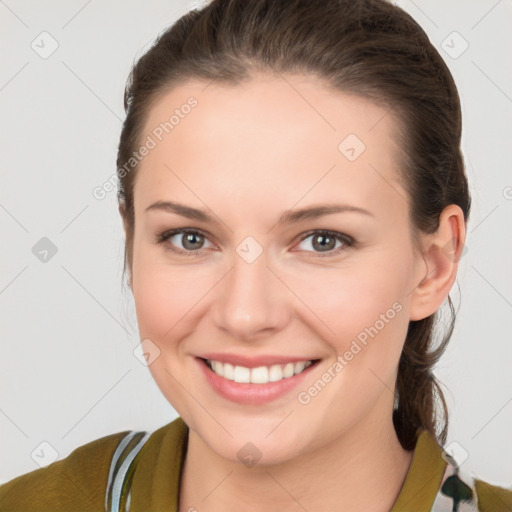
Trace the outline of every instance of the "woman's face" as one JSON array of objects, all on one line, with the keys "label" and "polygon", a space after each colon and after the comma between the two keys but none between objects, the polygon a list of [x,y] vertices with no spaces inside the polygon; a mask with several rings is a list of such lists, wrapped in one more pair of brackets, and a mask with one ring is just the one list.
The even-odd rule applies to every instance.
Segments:
[{"label": "woman's face", "polygon": [[[252,82],[236,86],[190,81],[165,94],[151,110],[141,140],[146,146],[134,189],[135,224],[133,254],[132,284],[141,339],[149,357],[150,371],[165,396],[207,448],[234,462],[250,457],[263,464],[281,462],[333,442],[339,436],[366,436],[391,421],[397,365],[414,308],[412,291],[425,274],[425,265],[413,250],[407,194],[398,181],[399,149],[394,139],[398,126],[390,113],[367,100],[334,91],[309,77],[287,75],[282,78],[256,74]],[[214,375],[202,359],[232,362],[234,382],[228,365],[214,364],[226,377]],[[293,361],[318,361],[294,377],[288,377]],[[319,215],[294,213],[328,206],[341,209]],[[160,236],[173,230],[192,230],[196,233],[171,234],[162,242]],[[283,377],[268,384],[242,382],[248,378],[262,382]],[[162,203],[180,204],[181,212]]]}]

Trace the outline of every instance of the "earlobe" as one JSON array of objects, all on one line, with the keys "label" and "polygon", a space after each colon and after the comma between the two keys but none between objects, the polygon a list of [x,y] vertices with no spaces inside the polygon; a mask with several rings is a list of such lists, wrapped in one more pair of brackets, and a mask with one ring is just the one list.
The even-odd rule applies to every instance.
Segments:
[{"label": "earlobe", "polygon": [[[120,203],[118,209],[120,215],[122,220],[123,228],[125,236],[125,242],[126,244],[128,234],[128,230],[126,216],[126,210],[125,205],[124,203]],[[128,280],[128,284],[133,294],[133,277],[131,269],[128,269],[129,278]]]},{"label": "earlobe", "polygon": [[440,216],[438,231],[428,236],[422,257],[425,265],[423,267],[425,273],[423,278],[412,293],[410,309],[410,320],[420,320],[433,314],[439,309],[451,290],[457,274],[458,266],[464,247],[466,231],[464,216],[461,208],[456,205],[452,204],[444,208]]},{"label": "earlobe", "polygon": [[125,237],[127,232],[126,219],[126,211],[124,203],[120,203],[118,207],[119,214],[120,214],[123,226],[123,229],[125,233]]}]

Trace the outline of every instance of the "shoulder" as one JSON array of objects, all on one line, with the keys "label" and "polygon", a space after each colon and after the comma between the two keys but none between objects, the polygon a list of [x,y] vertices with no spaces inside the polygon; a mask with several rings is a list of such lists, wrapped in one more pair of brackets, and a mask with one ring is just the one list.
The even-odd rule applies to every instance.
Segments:
[{"label": "shoulder", "polygon": [[[130,490],[126,499],[130,500],[131,506],[130,510],[136,511],[157,510],[169,510],[169,504],[174,504],[174,510],[178,507],[179,484],[187,448],[188,426],[179,415],[175,420],[154,432],[147,441],[141,450],[133,477]],[[121,504],[125,498],[120,497]]]},{"label": "shoulder", "polygon": [[102,512],[106,507],[118,510],[125,503],[132,479],[137,492],[133,494],[132,508],[139,510],[148,510],[148,504],[158,504],[153,510],[164,510],[169,502],[178,492],[179,479],[188,432],[188,428],[180,416],[152,433],[130,430],[109,435],[78,447],[65,458],[47,466],[17,477],[0,486],[0,512],[82,512],[87,511]]},{"label": "shoulder", "polygon": [[106,436],[83,445],[77,448],[66,457],[47,466],[17,477],[10,481],[0,486],[0,512],[32,511],[36,512],[63,510],[69,511],[98,510],[104,510],[104,499],[111,459],[120,442],[130,431],[125,431]]},{"label": "shoulder", "polygon": [[466,472],[461,472],[459,468],[454,468],[448,464],[447,470],[437,497],[433,512],[445,510],[445,506],[456,507],[452,510],[459,510],[465,512],[512,512],[512,490],[493,485],[480,479],[474,478]]},{"label": "shoulder", "polygon": [[479,510],[481,512],[512,512],[512,489],[508,489],[490,484],[490,483],[478,479],[474,479],[474,488],[476,492]]},{"label": "shoulder", "polygon": [[460,510],[466,512],[512,512],[512,489],[503,488],[477,478],[468,468],[464,469],[458,464],[451,453],[443,451],[443,457],[447,464],[443,476],[441,483],[434,505],[433,512],[444,510],[446,506],[454,507],[453,510]]},{"label": "shoulder", "polygon": [[413,509],[434,512],[458,511],[463,512],[512,512],[512,490],[497,486],[477,478],[473,471],[469,468],[462,454],[458,458],[464,461],[460,465],[455,458],[456,447],[450,443],[446,448],[439,444],[436,436],[427,430],[419,430],[412,461],[402,489],[391,512],[405,512]]}]

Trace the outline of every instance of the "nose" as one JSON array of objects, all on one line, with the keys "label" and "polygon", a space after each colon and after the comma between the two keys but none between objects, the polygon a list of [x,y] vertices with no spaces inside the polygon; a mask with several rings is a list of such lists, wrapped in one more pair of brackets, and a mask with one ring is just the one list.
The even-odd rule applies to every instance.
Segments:
[{"label": "nose", "polygon": [[270,266],[264,251],[253,262],[248,262],[237,254],[234,255],[232,268],[217,287],[216,293],[213,305],[213,320],[217,327],[226,332],[229,336],[238,341],[249,341],[259,338],[266,337],[284,328],[291,317],[292,295]]}]

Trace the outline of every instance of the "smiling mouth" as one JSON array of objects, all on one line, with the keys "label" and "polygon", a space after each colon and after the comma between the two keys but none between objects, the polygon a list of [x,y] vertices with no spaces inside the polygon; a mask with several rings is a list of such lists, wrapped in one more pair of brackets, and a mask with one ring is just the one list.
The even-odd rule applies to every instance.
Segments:
[{"label": "smiling mouth", "polygon": [[279,364],[251,368],[218,361],[200,358],[209,369],[217,375],[225,379],[240,383],[265,384],[289,379],[294,376],[300,374],[309,367],[317,364],[320,360],[318,359],[302,361],[293,363]]}]

